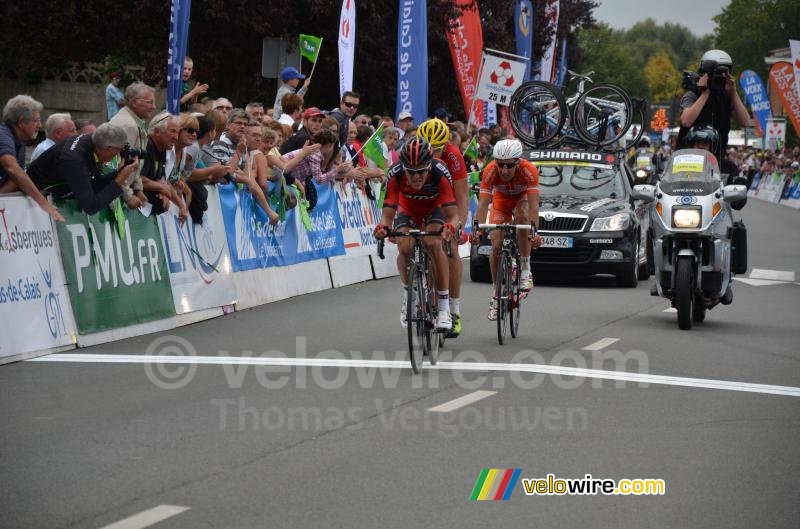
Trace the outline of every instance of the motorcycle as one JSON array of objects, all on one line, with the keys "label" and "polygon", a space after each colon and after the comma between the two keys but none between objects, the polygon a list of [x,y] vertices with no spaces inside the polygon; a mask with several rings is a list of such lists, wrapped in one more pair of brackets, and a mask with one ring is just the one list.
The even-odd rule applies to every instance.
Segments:
[{"label": "motorcycle", "polygon": [[652,154],[645,150],[637,152],[634,159],[634,185],[649,184],[655,185],[658,181],[657,172],[653,164]]},{"label": "motorcycle", "polygon": [[706,312],[720,303],[729,304],[732,300],[732,292],[729,287],[733,274],[746,272],[746,242],[746,234],[742,225],[733,222],[731,203],[746,198],[747,188],[742,185],[723,185],[717,160],[712,153],[703,150],[687,149],[676,151],[669,161],[660,181],[655,185],[634,185],[634,198],[651,203],[652,253],[655,270],[655,284],[651,294],[669,299],[677,311],[679,328],[686,330],[691,329],[693,322],[703,322]]}]

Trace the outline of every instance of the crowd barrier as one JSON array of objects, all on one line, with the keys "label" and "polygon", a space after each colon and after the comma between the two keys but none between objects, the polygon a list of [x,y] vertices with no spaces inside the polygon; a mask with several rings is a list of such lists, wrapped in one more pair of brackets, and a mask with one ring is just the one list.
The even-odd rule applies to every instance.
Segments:
[{"label": "crowd barrier", "polygon": [[748,192],[748,196],[754,198],[774,203],[778,203],[798,209],[800,209],[800,173],[793,175],[785,175],[777,173],[766,175],[757,172]]},{"label": "crowd barrier", "polygon": [[[297,207],[286,212],[285,221],[273,228],[247,192],[232,185],[208,187],[208,208],[200,224],[189,219],[181,225],[176,207],[157,217],[146,217],[138,210],[125,209],[116,216],[110,207],[91,217],[80,211],[72,200],[57,203],[67,222],[55,224],[32,200],[20,194],[0,195],[0,363],[162,331],[303,294],[396,275],[397,247],[388,244],[383,261],[376,256],[377,242],[371,234],[381,215],[376,202],[352,184],[318,187],[318,204],[305,220]],[[462,257],[469,254],[469,246],[460,247]]]}]

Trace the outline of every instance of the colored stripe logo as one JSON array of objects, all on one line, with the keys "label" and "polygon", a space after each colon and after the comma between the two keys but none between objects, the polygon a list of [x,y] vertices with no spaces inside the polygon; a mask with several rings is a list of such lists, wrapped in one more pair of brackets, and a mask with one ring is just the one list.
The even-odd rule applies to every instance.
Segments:
[{"label": "colored stripe logo", "polygon": [[473,489],[470,500],[509,500],[521,473],[521,469],[483,469]]}]

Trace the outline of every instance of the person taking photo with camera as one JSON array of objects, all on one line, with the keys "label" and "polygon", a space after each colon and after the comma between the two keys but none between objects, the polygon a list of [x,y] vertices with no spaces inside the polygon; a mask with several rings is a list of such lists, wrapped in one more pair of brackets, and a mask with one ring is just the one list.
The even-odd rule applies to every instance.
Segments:
[{"label": "person taking photo with camera", "polygon": [[122,165],[115,170],[108,164],[119,155],[127,139],[125,131],[121,127],[108,123],[99,126],[93,134],[67,138],[57,143],[38,157],[28,168],[29,175],[39,189],[46,193],[51,193],[58,197],[75,198],[80,209],[90,215],[97,213],[123,194],[123,187],[128,179],[138,168],[138,158],[126,160],[120,156]]},{"label": "person taking photo with camera", "polygon": [[722,159],[727,148],[730,123],[732,116],[741,127],[749,126],[750,117],[736,89],[735,81],[732,75],[732,60],[729,54],[721,50],[709,50],[702,56],[698,73],[684,72],[682,87],[686,90],[681,99],[681,125],[678,137],[678,148],[688,148],[687,135],[692,126],[711,125],[720,136],[714,152],[718,159]]}]

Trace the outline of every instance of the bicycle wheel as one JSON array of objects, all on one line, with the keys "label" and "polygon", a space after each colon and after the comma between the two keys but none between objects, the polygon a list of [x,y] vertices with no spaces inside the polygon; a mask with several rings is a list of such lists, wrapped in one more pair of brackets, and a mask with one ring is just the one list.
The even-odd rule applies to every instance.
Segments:
[{"label": "bicycle wheel", "polygon": [[[510,306],[510,311],[509,315],[511,335],[514,339],[518,336],[518,332],[520,320],[521,304],[520,275],[520,269],[518,265],[517,267],[512,267],[513,275],[509,278]],[[516,259],[514,256],[512,259]]]},{"label": "bicycle wheel", "polygon": [[427,315],[426,320],[426,351],[431,365],[435,365],[438,359],[439,348],[441,343],[439,337],[444,335],[438,332],[434,323],[436,319],[438,310],[438,297],[434,286],[432,273],[429,266],[426,271],[426,283],[428,286],[427,306],[423,313]]},{"label": "bicycle wheel", "polygon": [[409,352],[412,370],[416,374],[421,373],[425,343],[425,320],[423,312],[424,299],[424,288],[422,284],[422,274],[416,263],[412,263],[409,269],[409,280],[406,311],[408,340]]},{"label": "bicycle wheel", "polygon": [[568,113],[566,101],[560,90],[550,83],[539,81],[529,81],[522,84],[512,95],[509,105],[509,111],[512,128],[522,142],[532,146],[538,146],[549,142],[560,132]]},{"label": "bicycle wheel", "polygon": [[509,291],[508,286],[511,273],[510,266],[510,261],[507,252],[501,253],[497,273],[495,291],[495,297],[497,309],[497,333],[499,344],[503,345],[505,341],[509,325]]},{"label": "bicycle wheel", "polygon": [[623,138],[630,126],[633,116],[633,107],[630,99],[624,89],[611,83],[600,83],[592,86],[580,95],[573,110],[575,130],[582,139],[588,143],[602,146],[611,144]]}]

